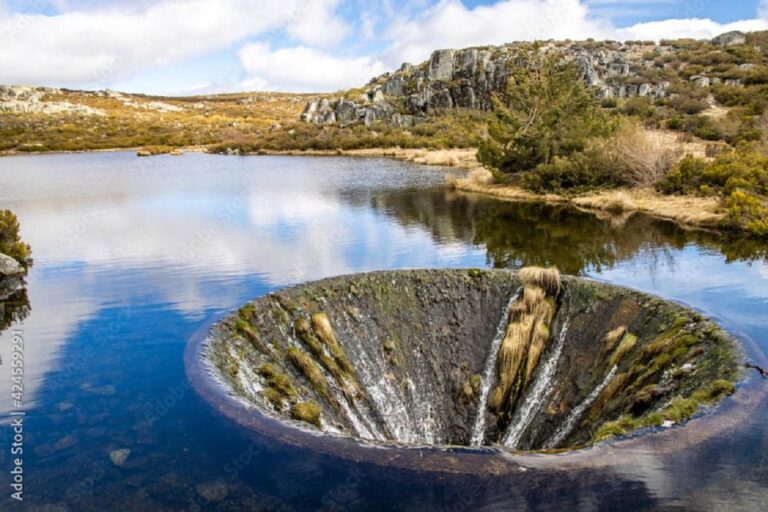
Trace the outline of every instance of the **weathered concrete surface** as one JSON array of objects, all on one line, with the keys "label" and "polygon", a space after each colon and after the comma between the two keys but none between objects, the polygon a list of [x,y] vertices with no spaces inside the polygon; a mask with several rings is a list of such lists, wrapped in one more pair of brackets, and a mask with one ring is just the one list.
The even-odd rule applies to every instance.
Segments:
[{"label": "weathered concrete surface", "polygon": [[[522,356],[530,371],[518,373],[516,399],[477,410],[483,386],[497,387],[502,376],[492,346],[499,325],[513,331],[516,316],[507,307],[519,308],[523,298],[521,278],[514,272],[467,270],[420,270],[373,273],[335,278],[293,288],[258,299],[214,326],[207,340],[207,355],[220,377],[239,397],[268,415],[334,433],[385,442],[438,445],[468,445],[480,414],[485,420],[481,443],[523,450],[579,446],[593,441],[596,433],[614,432],[612,420],[631,418],[631,430],[671,416],[670,404],[682,400],[707,402],[712,383],[720,383],[727,393],[738,374],[734,342],[710,321],[681,306],[629,290],[569,277],[545,299],[551,311],[539,357],[534,359],[530,348]],[[485,383],[484,370],[490,361],[494,370]],[[506,442],[514,429],[519,430],[513,445]]]}]

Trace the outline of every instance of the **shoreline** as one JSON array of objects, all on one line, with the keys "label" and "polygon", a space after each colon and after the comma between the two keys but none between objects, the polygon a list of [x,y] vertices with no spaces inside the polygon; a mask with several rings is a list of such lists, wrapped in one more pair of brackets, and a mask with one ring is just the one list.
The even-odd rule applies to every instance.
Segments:
[{"label": "shoreline", "polygon": [[[493,183],[491,173],[480,165],[476,158],[476,148],[439,149],[441,150],[383,147],[351,150],[297,150],[261,151],[257,153],[243,153],[242,156],[326,156],[349,157],[382,157],[424,165],[463,169],[468,173],[466,178],[446,177],[446,187],[461,192],[483,195],[506,201],[531,202],[550,204],[569,204],[583,210],[598,214],[629,214],[637,212],[676,222],[684,226],[696,228],[725,230],[723,223],[726,214],[720,212],[720,203],[717,198],[707,197],[662,195],[650,188],[625,188],[599,191],[569,196],[551,193],[539,194],[524,189],[518,186]],[[0,153],[0,157],[31,155],[126,152],[137,152],[143,148],[114,148],[87,150],[28,152],[9,151]],[[176,147],[183,153],[199,153],[208,151],[206,146]],[[150,158],[161,154],[136,158]]]},{"label": "shoreline", "polygon": [[534,202],[549,204],[570,204],[582,210],[597,214],[622,214],[641,213],[676,222],[686,227],[701,229],[716,229],[721,231],[727,229],[723,224],[726,215],[721,212],[720,200],[712,197],[662,195],[651,188],[624,188],[591,192],[570,196],[551,193],[538,194],[513,185],[494,184],[490,171],[483,168],[476,158],[476,148],[445,149],[441,150],[389,148],[370,148],[372,149],[349,150],[265,151],[259,154],[281,156],[328,156],[385,157],[419,164],[464,169],[468,175],[464,178],[446,177],[446,187],[460,192],[484,195],[507,201]]},{"label": "shoreline", "polygon": [[550,204],[568,204],[592,213],[617,215],[639,213],[650,215],[654,217],[679,223],[683,226],[704,229],[727,230],[723,223],[726,214],[720,213],[720,202],[715,198],[706,198],[691,196],[668,196],[660,194],[650,188],[623,188],[593,192],[572,196],[566,196],[552,193],[546,194],[537,194],[517,186],[478,182],[470,177],[468,178],[449,181],[448,185],[455,190],[467,193],[474,193],[493,197],[504,201],[535,202]]}]

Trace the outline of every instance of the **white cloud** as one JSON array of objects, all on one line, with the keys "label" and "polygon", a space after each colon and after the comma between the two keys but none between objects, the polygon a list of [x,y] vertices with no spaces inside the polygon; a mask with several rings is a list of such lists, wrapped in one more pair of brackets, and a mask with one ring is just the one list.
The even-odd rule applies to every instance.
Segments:
[{"label": "white cloud", "polygon": [[341,19],[333,15],[339,0],[314,0],[305,2],[301,14],[295,17],[291,23],[287,25],[287,32],[293,37],[311,45],[328,46],[344,39],[350,32],[348,25]]},{"label": "white cloud", "polygon": [[[768,20],[759,19],[723,24],[707,19],[672,19],[658,22],[642,23],[619,29],[604,17],[597,17],[591,6],[608,6],[619,3],[612,0],[586,2],[582,0],[504,0],[489,6],[478,6],[470,10],[460,0],[442,0],[433,7],[413,16],[404,16],[394,21],[386,36],[391,42],[384,59],[390,67],[405,61],[417,62],[426,59],[433,50],[440,48],[458,48],[477,45],[500,44],[521,40],[552,39],[646,39],[655,40],[681,37],[710,38],[731,30],[751,31],[768,29]],[[759,12],[763,17],[768,18],[768,0],[763,0]],[[620,2],[626,7],[627,3],[638,5],[663,2],[637,2]]]},{"label": "white cloud", "polygon": [[386,60],[391,65],[404,61],[417,62],[426,58],[436,48],[458,48],[476,45],[499,44],[522,40],[549,39],[581,39],[587,37],[603,37],[611,34],[613,28],[607,21],[592,18],[586,5],[578,0],[512,0],[502,1],[490,6],[479,6],[469,10],[459,0],[441,0],[437,5],[413,17],[396,19],[386,35],[393,42],[386,54]]},{"label": "white cloud", "polygon": [[252,43],[244,46],[239,53],[241,63],[248,77],[242,84],[244,88],[260,90],[278,90],[292,92],[307,92],[330,91],[366,83],[370,78],[386,71],[386,66],[380,61],[365,57],[339,57],[308,47],[295,47],[272,50],[268,43]]},{"label": "white cloud", "polygon": [[[418,62],[426,59],[433,50],[539,39],[655,39],[682,37],[710,38],[728,30],[768,30],[768,0],[761,0],[755,19],[723,24],[707,19],[674,19],[618,28],[606,17],[606,8],[649,9],[678,0],[505,0],[469,8],[460,0],[419,1],[399,4],[397,11],[389,0],[364,5],[356,16],[341,0],[115,0],[108,3],[95,0],[49,0],[38,3],[38,13],[28,14],[12,13],[0,0],[0,83],[54,84],[86,87],[113,86],[137,78],[137,90],[146,73],[229,48],[236,52],[245,75],[221,78],[211,63],[201,64],[203,71],[188,79],[190,83],[211,82],[217,91],[241,88],[298,91],[326,91],[360,85],[381,72],[391,70],[404,61]],[[349,55],[340,45],[351,42],[353,48],[368,48],[366,55]],[[293,46],[277,50],[276,38]],[[58,14],[42,14],[53,5]],[[383,26],[384,15],[393,21]]]},{"label": "white cloud", "polygon": [[749,31],[768,30],[768,21],[760,19],[740,21],[726,24],[722,24],[708,19],[671,19],[662,21],[637,24],[627,28],[616,30],[617,39],[624,40],[656,40],[674,38],[685,38],[708,39],[729,31]]},{"label": "white cloud", "polygon": [[0,83],[42,83],[83,84],[107,81],[128,76],[138,71],[225,48],[247,36],[288,27],[295,38],[315,44],[332,40],[324,36],[307,21],[307,16],[331,27],[335,34],[344,33],[344,26],[330,13],[337,1],[309,2],[305,0],[167,0],[137,7],[121,2],[110,7],[67,9],[55,15],[6,13],[0,17]]}]

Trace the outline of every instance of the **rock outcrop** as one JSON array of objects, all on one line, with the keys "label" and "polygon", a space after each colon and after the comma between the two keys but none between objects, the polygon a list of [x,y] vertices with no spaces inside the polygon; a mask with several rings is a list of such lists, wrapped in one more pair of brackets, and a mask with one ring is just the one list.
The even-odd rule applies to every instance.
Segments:
[{"label": "rock outcrop", "polygon": [[[499,46],[436,50],[427,61],[415,66],[405,63],[398,70],[372,79],[362,92],[348,93],[342,98],[319,98],[309,101],[300,117],[302,121],[320,124],[337,124],[344,126],[358,122],[370,126],[377,121],[393,126],[408,127],[423,120],[431,113],[451,109],[491,110],[493,95],[505,89],[522,44],[515,43]],[[663,98],[670,95],[670,83],[658,69],[658,58],[676,52],[672,46],[645,42],[597,42],[546,43],[539,49],[543,52],[559,52],[565,61],[575,62],[585,83],[598,89],[602,98],[621,98],[638,97]],[[742,44],[746,41],[744,34],[734,31],[713,39],[712,44],[723,46]],[[701,87],[709,87],[720,82],[700,75],[689,78]],[[734,81],[725,85],[742,85]],[[670,63],[664,63],[663,68],[671,67]]]},{"label": "rock outcrop", "polygon": [[13,258],[4,254],[0,253],[0,279],[4,278],[17,277],[24,275],[25,271],[23,267]]},{"label": "rock outcrop", "polygon": [[0,112],[17,113],[66,114],[95,115],[101,116],[105,115],[104,111],[85,105],[72,103],[65,101],[47,101],[43,98],[49,94],[59,94],[61,90],[42,87],[20,86],[0,86]]},{"label": "rock outcrop", "polygon": [[721,46],[725,47],[744,44],[746,43],[746,35],[739,31],[733,31],[724,33],[712,39],[712,43]]}]

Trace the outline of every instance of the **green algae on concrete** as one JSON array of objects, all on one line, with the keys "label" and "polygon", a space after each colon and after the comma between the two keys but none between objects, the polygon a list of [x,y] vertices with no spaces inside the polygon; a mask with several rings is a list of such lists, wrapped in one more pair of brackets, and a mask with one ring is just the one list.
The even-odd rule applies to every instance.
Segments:
[{"label": "green algae on concrete", "polygon": [[[340,435],[407,444],[467,445],[479,414],[486,417],[482,445],[500,445],[546,363],[554,357],[557,336],[563,335],[562,349],[541,404],[528,415],[513,449],[526,450],[573,448],[650,427],[679,423],[712,406],[732,392],[739,375],[736,344],[717,324],[678,304],[627,289],[567,276],[555,280],[553,272],[530,268],[522,273],[528,288],[516,271],[469,270],[390,271],[340,277],[283,290],[250,303],[212,328],[207,357],[234,392],[267,414]],[[526,315],[531,317],[525,330],[539,341],[524,344],[512,385],[517,396],[511,401],[502,384],[503,373],[494,370],[487,383],[483,377],[498,324],[509,313],[507,329]],[[488,385],[487,407],[479,412],[480,396]]]}]

